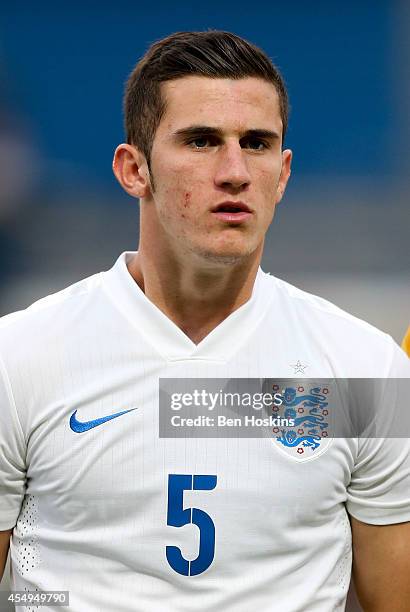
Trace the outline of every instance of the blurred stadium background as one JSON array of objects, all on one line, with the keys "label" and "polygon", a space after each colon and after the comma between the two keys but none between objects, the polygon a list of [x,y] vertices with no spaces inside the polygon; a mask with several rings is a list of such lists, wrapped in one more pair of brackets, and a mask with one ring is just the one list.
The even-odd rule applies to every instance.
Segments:
[{"label": "blurred stadium background", "polygon": [[174,4],[161,0],[153,4],[119,0],[106,6],[90,2],[0,4],[0,315],[22,308],[34,300],[93,273],[110,267],[121,251],[136,249],[138,241],[138,203],[122,193],[111,172],[111,160],[116,145],[123,140],[121,105],[124,82],[135,63],[150,43],[174,31],[213,28],[231,30],[261,46],[282,70],[289,88],[292,110],[286,145],[294,150],[293,173],[288,191],[276,214],[264,256],[263,269],[321,296],[390,333],[399,342],[410,320],[409,178],[410,106],[410,4],[404,0],[353,0],[307,3],[302,0],[290,2],[179,2]]}]

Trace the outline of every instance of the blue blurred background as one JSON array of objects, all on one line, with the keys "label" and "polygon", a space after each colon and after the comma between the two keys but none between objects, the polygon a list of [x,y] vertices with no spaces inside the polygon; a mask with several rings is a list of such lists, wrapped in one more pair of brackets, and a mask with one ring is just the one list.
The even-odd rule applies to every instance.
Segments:
[{"label": "blue blurred background", "polygon": [[106,6],[93,2],[1,4],[0,15],[0,314],[24,307],[34,299],[109,266],[122,250],[138,248],[138,204],[119,190],[111,171],[112,152],[122,139],[122,96],[126,77],[150,43],[176,30],[217,28],[234,31],[262,47],[282,70],[289,88],[292,110],[287,145],[294,150],[294,166],[290,185],[270,231],[263,266],[265,270],[324,297],[401,339],[410,318],[409,188],[410,86],[408,77],[410,52],[410,3],[394,0],[314,2],[215,2],[140,3],[119,0]]}]

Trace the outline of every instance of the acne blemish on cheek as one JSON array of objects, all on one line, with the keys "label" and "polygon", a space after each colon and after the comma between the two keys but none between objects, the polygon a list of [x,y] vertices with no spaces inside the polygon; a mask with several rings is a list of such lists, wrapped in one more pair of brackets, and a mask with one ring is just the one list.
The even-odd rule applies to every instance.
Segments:
[{"label": "acne blemish on cheek", "polygon": [[185,194],[184,203],[184,208],[187,208],[190,202],[191,197],[191,193],[190,192],[186,192]]}]

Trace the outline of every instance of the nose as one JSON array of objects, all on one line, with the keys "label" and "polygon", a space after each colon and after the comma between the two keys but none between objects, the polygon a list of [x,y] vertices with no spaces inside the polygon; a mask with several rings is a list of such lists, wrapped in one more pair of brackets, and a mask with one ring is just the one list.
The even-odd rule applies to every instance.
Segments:
[{"label": "nose", "polygon": [[217,163],[217,167],[215,177],[215,182],[218,187],[230,187],[236,189],[242,189],[250,184],[251,179],[246,158],[246,153],[242,148],[238,142],[234,143],[227,143],[221,148]]}]

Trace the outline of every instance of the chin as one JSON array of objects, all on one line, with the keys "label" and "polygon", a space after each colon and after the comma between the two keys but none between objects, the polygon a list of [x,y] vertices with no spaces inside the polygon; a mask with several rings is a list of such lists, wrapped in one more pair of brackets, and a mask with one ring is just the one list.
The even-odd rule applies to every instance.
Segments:
[{"label": "chin", "polygon": [[257,247],[251,248],[249,245],[247,248],[238,246],[237,248],[229,248],[213,249],[213,250],[204,248],[195,250],[196,254],[202,259],[214,264],[225,266],[232,266],[239,263],[253,254]]}]

